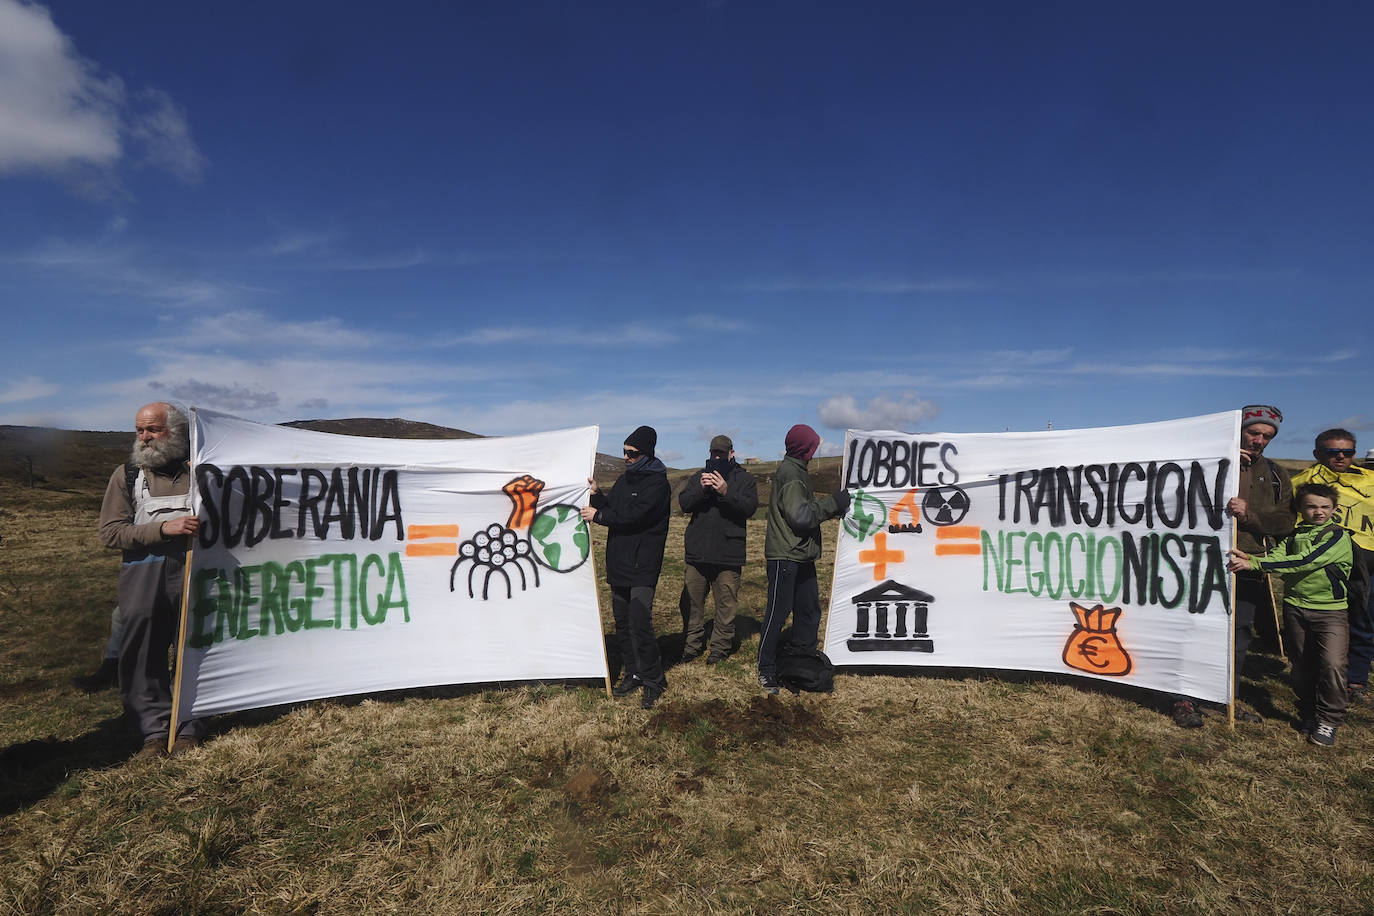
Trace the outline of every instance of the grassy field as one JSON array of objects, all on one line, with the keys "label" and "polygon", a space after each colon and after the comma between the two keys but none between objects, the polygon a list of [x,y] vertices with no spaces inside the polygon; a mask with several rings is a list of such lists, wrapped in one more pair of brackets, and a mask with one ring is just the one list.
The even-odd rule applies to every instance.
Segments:
[{"label": "grassy field", "polygon": [[[764,600],[761,521],[750,534],[757,561],[745,571],[741,652],[720,666],[673,666],[670,691],[650,714],[594,685],[488,685],[421,690],[221,717],[205,748],[171,761],[131,761],[138,740],[123,729],[114,693],[84,696],[67,681],[97,662],[115,592],[116,555],[99,547],[94,531],[101,480],[72,490],[26,489],[0,480],[0,913],[678,913],[1362,913],[1374,910],[1374,717],[1359,709],[1331,752],[1309,747],[1297,735],[1281,659],[1259,654],[1247,674],[1244,696],[1267,720],[1231,731],[1216,713],[1197,731],[1175,728],[1157,696],[1071,679],[950,672],[933,675],[840,674],[834,695],[766,698],[756,688],[753,663]],[[667,659],[680,651],[681,518],[677,518],[655,618]]]}]

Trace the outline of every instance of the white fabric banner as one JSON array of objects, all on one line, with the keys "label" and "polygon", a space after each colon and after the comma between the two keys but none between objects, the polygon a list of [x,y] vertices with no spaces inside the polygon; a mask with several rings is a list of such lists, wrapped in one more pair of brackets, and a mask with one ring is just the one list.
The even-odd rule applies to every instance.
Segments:
[{"label": "white fabric banner", "polygon": [[835,569],[824,649],[836,665],[948,666],[1046,671],[1097,677],[1219,702],[1230,700],[1230,577],[1224,566],[1233,539],[1226,501],[1237,493],[1240,413],[1233,411],[1195,418],[1112,428],[999,434],[926,434],[850,430],[846,437],[843,474],[853,502],[837,537]]},{"label": "white fabric banner", "polygon": [[595,427],[503,438],[448,440],[371,439],[265,425],[206,410],[192,410],[193,504],[202,522],[193,553],[184,657],[180,670],[179,719],[318,698],[419,686],[507,680],[607,678],[589,531],[577,511],[586,501],[598,432]]}]

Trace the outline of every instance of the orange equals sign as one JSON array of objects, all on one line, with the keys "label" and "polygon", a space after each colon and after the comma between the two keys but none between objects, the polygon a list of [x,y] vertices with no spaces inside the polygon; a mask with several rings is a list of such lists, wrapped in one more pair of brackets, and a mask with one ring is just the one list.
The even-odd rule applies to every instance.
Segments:
[{"label": "orange equals sign", "polygon": [[[456,556],[458,549],[457,540],[460,526],[454,525],[411,525],[407,527],[407,541],[406,556]],[[419,543],[412,542],[432,538],[451,538],[453,542]]]},{"label": "orange equals sign", "polygon": [[945,526],[936,528],[937,543],[934,551],[937,556],[948,555],[976,555],[981,553],[981,526]]}]

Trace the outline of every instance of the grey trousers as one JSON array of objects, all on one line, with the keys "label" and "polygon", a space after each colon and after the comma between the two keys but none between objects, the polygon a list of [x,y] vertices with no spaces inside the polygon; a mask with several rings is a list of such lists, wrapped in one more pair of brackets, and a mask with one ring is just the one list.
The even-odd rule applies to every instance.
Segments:
[{"label": "grey trousers", "polygon": [[[154,556],[138,561],[125,563],[121,566],[119,582],[119,604],[122,632],[119,660],[119,677],[121,700],[145,740],[167,737],[170,727],[172,696],[169,652],[173,644],[180,612],[184,555]],[[202,737],[204,729],[199,721],[181,721],[177,736]]]},{"label": "grey trousers", "polygon": [[1334,610],[1312,610],[1284,603],[1285,642],[1291,657],[1291,683],[1298,699],[1300,714],[1303,720],[1339,726],[1344,722],[1347,704],[1346,683],[1346,666],[1349,638],[1348,612],[1345,608]]},{"label": "grey trousers", "polygon": [[724,656],[732,652],[738,597],[741,581],[741,568],[718,565],[687,563],[684,570],[684,585],[688,602],[685,629],[684,654],[700,654],[704,648],[705,636],[705,600],[709,589],[714,600],[714,623],[710,649],[712,655]]}]

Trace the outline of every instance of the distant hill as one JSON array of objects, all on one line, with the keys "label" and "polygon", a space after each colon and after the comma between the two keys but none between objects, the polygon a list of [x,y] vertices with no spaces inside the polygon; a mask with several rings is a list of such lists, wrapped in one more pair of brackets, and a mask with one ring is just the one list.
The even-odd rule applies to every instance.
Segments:
[{"label": "distant hill", "polygon": [[[113,468],[127,459],[134,438],[133,431],[76,431],[37,427],[0,425],[0,478],[24,486],[34,486],[56,490],[103,490]],[[361,418],[296,420],[280,424],[289,427],[345,435],[406,439],[459,439],[482,438],[481,434],[400,418]],[[613,480],[624,466],[620,458],[598,453],[595,460],[597,480]]]},{"label": "distant hill", "polygon": [[459,439],[482,438],[481,434],[400,418],[349,418],[345,419],[319,419],[291,421],[278,424],[283,426],[344,435],[384,438],[419,439]]},{"label": "distant hill", "polygon": [[[134,437],[132,431],[74,431],[35,427],[0,425],[0,479],[51,489],[103,489],[113,468],[125,460]],[[345,435],[407,439],[459,439],[482,438],[481,434],[400,418],[359,418],[301,420],[286,422],[283,426]],[[809,464],[813,483],[817,494],[833,493],[839,486],[840,458],[818,458]],[[600,486],[608,488],[623,471],[624,462],[619,456],[596,453],[593,473]],[[771,481],[779,462],[755,462],[745,467],[758,481],[761,506],[771,500]],[[699,468],[669,469],[669,478],[673,485],[673,506],[677,512],[677,496],[688,477]],[[1274,459],[1291,474],[1311,466],[1311,459]]]},{"label": "distant hill", "polygon": [[0,425],[0,477],[27,486],[40,486],[50,489],[103,489],[114,467],[127,457],[134,438],[133,432],[100,432],[74,431],[35,427]]}]

